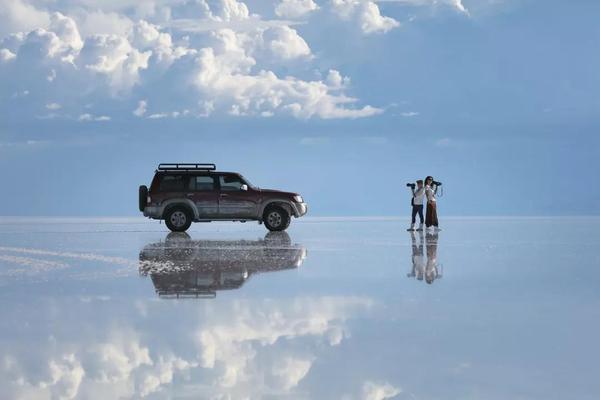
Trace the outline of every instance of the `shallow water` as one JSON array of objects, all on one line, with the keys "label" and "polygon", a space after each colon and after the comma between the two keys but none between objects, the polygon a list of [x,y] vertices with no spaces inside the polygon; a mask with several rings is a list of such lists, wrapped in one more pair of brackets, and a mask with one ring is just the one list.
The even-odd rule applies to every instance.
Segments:
[{"label": "shallow water", "polygon": [[456,218],[443,221],[443,230],[437,235],[405,232],[406,221],[397,219],[306,219],[294,221],[287,235],[266,235],[265,228],[256,224],[215,223],[194,225],[188,235],[168,235],[164,225],[139,219],[39,219],[1,218],[0,227],[0,398],[165,398],[458,399],[596,399],[600,394],[597,361],[600,357],[600,258],[598,254],[600,219],[534,218]]}]

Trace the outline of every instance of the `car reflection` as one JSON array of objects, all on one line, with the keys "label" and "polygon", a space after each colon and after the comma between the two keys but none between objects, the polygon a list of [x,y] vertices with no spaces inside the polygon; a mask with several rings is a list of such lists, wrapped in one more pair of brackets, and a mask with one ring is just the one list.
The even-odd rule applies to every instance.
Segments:
[{"label": "car reflection", "polygon": [[434,280],[442,278],[443,274],[443,269],[442,265],[438,263],[437,255],[438,237],[438,233],[427,233],[424,235],[422,231],[418,231],[418,239],[414,231],[411,231],[412,255],[412,268],[411,272],[407,274],[407,277],[412,277],[420,281],[424,280],[429,284],[433,284]]},{"label": "car reflection", "polygon": [[217,291],[223,290],[238,289],[254,274],[299,268],[306,257],[306,250],[303,246],[292,243],[288,234],[284,232],[269,232],[264,239],[254,240],[193,240],[185,233],[170,233],[164,241],[150,244],[143,248],[139,256],[139,271],[142,276],[150,276],[159,297],[181,297],[214,298]]}]

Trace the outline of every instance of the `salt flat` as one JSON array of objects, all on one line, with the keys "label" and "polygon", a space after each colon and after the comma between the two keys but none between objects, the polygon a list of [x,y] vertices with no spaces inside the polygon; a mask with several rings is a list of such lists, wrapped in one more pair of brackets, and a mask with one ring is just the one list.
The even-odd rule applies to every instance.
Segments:
[{"label": "salt flat", "polygon": [[440,234],[406,233],[407,220],[382,218],[310,218],[293,222],[287,235],[270,235],[258,224],[194,224],[188,235],[169,235],[164,225],[138,218],[80,219],[42,218],[0,218],[0,398],[156,398],[467,399],[596,399],[600,393],[597,362],[600,357],[600,292],[600,218],[443,218]]}]

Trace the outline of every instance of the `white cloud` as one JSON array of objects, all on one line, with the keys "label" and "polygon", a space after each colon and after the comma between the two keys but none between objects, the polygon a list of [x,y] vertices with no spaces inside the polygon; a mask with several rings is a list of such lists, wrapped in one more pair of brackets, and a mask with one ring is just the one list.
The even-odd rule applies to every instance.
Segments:
[{"label": "white cloud", "polygon": [[407,118],[418,116],[419,114],[419,112],[412,111],[408,111],[406,112],[401,112],[400,116],[401,115],[403,117],[409,117]]},{"label": "white cloud", "polygon": [[147,101],[145,100],[140,100],[137,107],[133,112],[134,115],[138,117],[140,117],[144,115],[146,113],[147,109]]},{"label": "white cloud", "polygon": [[[343,322],[351,315],[372,306],[371,300],[360,298],[346,298],[324,297],[319,299],[298,298],[285,305],[279,305],[271,301],[261,302],[261,312],[254,312],[240,304],[235,303],[236,313],[229,313],[230,317],[216,321],[209,326],[204,327],[197,332],[195,337],[200,351],[200,365],[206,368],[225,367],[217,380],[219,386],[227,388],[246,383],[252,384],[254,378],[264,379],[264,372],[255,370],[258,366],[253,360],[260,349],[273,345],[279,341],[290,341],[300,337],[328,337],[330,332],[336,332],[335,336],[339,336],[339,331],[343,329]],[[308,373],[314,360],[312,355],[304,353],[301,357],[290,356],[277,359],[269,370],[280,387],[288,389],[296,386]]]},{"label": "white cloud", "polygon": [[385,33],[401,24],[393,18],[382,15],[378,6],[374,1],[360,0],[331,0],[332,9],[342,20],[357,21],[363,33],[367,34],[380,33]]},{"label": "white cloud", "polygon": [[299,383],[308,373],[313,363],[314,359],[310,358],[296,358],[288,356],[289,357],[282,357],[277,359],[274,364],[272,369],[272,373],[279,381],[280,386],[285,390],[289,390],[294,387],[296,387]]},{"label": "white cloud", "polygon": [[159,119],[166,118],[170,115],[167,113],[153,113],[148,116],[149,119]]},{"label": "white cloud", "polygon": [[51,110],[57,110],[62,108],[60,104],[56,103],[50,103],[46,104],[46,109]]},{"label": "white cloud", "polygon": [[50,22],[50,18],[47,12],[40,10],[24,1],[18,0],[2,0],[0,3],[0,20],[3,22],[0,25],[0,37],[15,32],[26,31],[30,31],[37,28],[46,28]]},{"label": "white cloud", "polygon": [[[70,298],[43,305],[27,317],[32,321],[32,331],[41,333],[26,344],[10,347],[8,342],[1,345],[0,382],[2,393],[14,393],[10,398],[138,398],[154,394],[159,398],[171,395],[177,397],[183,393],[170,385],[175,381],[194,380],[178,387],[192,385],[197,398],[260,398],[276,393],[284,397],[296,397],[294,389],[309,376],[312,366],[334,337],[348,337],[347,321],[367,312],[374,304],[372,300],[362,297],[324,297],[227,300],[200,309],[191,303],[179,305],[191,317],[181,323],[169,310],[173,304],[168,302],[146,301],[147,314],[141,315],[134,304],[116,309],[109,304],[97,305],[113,300],[99,298],[73,302]],[[172,334],[166,336],[152,327],[155,316],[167,316],[166,322],[172,326]],[[64,329],[53,330],[51,320],[35,317],[50,313],[65,322]],[[76,318],[94,311],[94,318]],[[147,329],[136,331],[137,327],[148,324]]]},{"label": "white cloud", "polygon": [[152,52],[148,51],[143,53],[132,47],[126,38],[111,34],[99,34],[87,38],[78,63],[83,67],[98,74],[104,75],[108,78],[110,87],[115,91],[127,90],[139,82],[139,71],[148,67],[148,61]]},{"label": "white cloud", "polygon": [[257,61],[247,54],[232,30],[221,30],[215,37],[222,42],[219,53],[212,48],[205,48],[199,51],[194,83],[202,94],[214,97],[215,103],[228,105],[231,115],[260,115],[263,111],[288,114],[298,118],[318,117],[323,118],[355,118],[375,115],[381,113],[381,109],[369,106],[358,108],[349,108],[345,106],[356,102],[356,99],[348,97],[343,94],[332,94],[332,87],[321,81],[305,81],[292,77],[279,78],[273,71],[261,70],[256,74],[251,74],[251,69]]},{"label": "white cloud", "polygon": [[311,55],[311,51],[305,40],[298,34],[296,30],[286,26],[276,27],[267,29],[264,34],[264,39],[271,51],[277,56],[284,60],[289,60],[301,57],[307,57]]},{"label": "white cloud", "polygon": [[400,389],[395,387],[388,383],[383,383],[367,381],[363,384],[362,391],[362,400],[382,400],[391,398],[401,393]]},{"label": "white cloud", "polygon": [[[212,21],[219,24],[227,23],[236,29],[218,29],[182,37],[177,31],[166,32],[159,26],[143,20],[134,23],[128,17],[101,9],[90,11],[76,7],[73,18],[57,12],[49,13],[46,26],[7,37],[0,42],[0,68],[16,67],[2,76],[18,76],[13,82],[32,82],[32,105],[34,100],[49,104],[48,93],[60,93],[66,104],[99,103],[103,101],[130,101],[138,88],[148,102],[163,110],[168,107],[183,111],[155,112],[147,118],[176,117],[189,114],[206,117],[220,111],[239,116],[261,116],[288,115],[297,118],[359,118],[380,114],[384,110],[368,105],[360,106],[357,99],[346,94],[349,79],[332,69],[324,80],[307,80],[281,74],[280,70],[294,71],[297,62],[303,69],[315,58],[303,37],[285,21],[263,21],[257,14],[252,14],[244,3],[234,0],[221,0],[209,3],[200,0],[194,4],[202,21]],[[93,116],[80,107],[75,110],[67,110],[63,116],[78,115],[80,121],[107,121],[110,116]],[[177,101],[175,105],[164,103],[165,93]],[[139,106],[132,115],[146,115]],[[21,89],[15,83],[10,93],[18,93]],[[314,8],[311,2],[299,2],[309,8]]]},{"label": "white cloud", "polygon": [[80,385],[84,377],[85,372],[80,363],[76,358],[74,354],[68,354],[57,360],[51,360],[49,364],[49,368],[51,376],[51,380],[47,382],[42,382],[41,386],[52,386],[52,392],[56,398],[63,399],[72,399],[76,398]]},{"label": "white cloud", "polygon": [[282,0],[275,8],[275,14],[280,17],[285,18],[289,18],[293,19],[297,18],[301,18],[314,11],[318,10],[319,6],[312,0]]},{"label": "white cloud", "polygon": [[329,69],[326,79],[327,84],[332,88],[342,88],[350,83],[350,78],[346,77],[343,77],[339,71],[332,69],[330,71]]},{"label": "white cloud", "polygon": [[462,3],[462,0],[449,0],[450,4],[456,8],[458,10],[468,15],[469,15],[469,12]]},{"label": "white cloud", "polygon": [[130,34],[131,40],[131,44],[138,49],[151,51],[153,56],[158,64],[164,69],[169,67],[175,60],[188,54],[195,54],[197,51],[181,46],[174,46],[171,35],[160,31],[158,27],[143,20],[140,20],[133,26]]},{"label": "white cloud", "polygon": [[15,59],[16,58],[16,54],[13,53],[9,50],[5,48],[1,48],[3,49],[0,49],[0,61],[5,62],[7,62]]},{"label": "white cloud", "polygon": [[141,380],[138,391],[141,397],[145,397],[152,393],[159,391],[161,387],[172,382],[173,378],[176,373],[194,368],[198,366],[198,362],[190,362],[170,354],[165,356],[159,356],[158,361],[154,363],[152,370],[144,374],[145,375]]},{"label": "white cloud", "polygon": [[51,69],[47,75],[46,79],[47,79],[48,82],[53,82],[56,78],[57,74],[55,69]]},{"label": "white cloud", "polygon": [[376,0],[382,2],[388,2],[399,3],[408,5],[413,6],[423,6],[434,7],[440,5],[453,8],[458,11],[467,15],[469,15],[469,12],[463,4],[461,0]]},{"label": "white cloud", "polygon": [[103,115],[104,116],[95,116],[91,114],[87,113],[83,113],[85,114],[81,114],[78,118],[78,121],[85,122],[95,121],[100,122],[110,121],[111,117]]},{"label": "white cloud", "polygon": [[83,42],[82,40],[76,24],[74,20],[58,12],[56,12],[51,14],[51,22],[49,28],[49,30],[55,33],[60,40],[59,44],[60,46],[59,50],[61,53],[74,54],[80,51],[83,46]]},{"label": "white cloud", "polygon": [[131,30],[134,23],[129,17],[115,12],[105,12],[98,8],[94,8],[94,9],[83,12],[78,19],[82,34],[86,37],[96,34],[113,34],[121,36],[126,36]]}]

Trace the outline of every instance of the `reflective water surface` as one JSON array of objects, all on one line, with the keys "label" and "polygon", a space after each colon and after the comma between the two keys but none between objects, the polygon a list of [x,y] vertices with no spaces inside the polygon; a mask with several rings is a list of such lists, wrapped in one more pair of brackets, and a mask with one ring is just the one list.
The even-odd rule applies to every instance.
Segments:
[{"label": "reflective water surface", "polygon": [[597,361],[600,357],[600,257],[598,253],[600,219],[532,218],[447,219],[438,234],[406,231],[406,221],[395,219],[309,219],[295,222],[286,234],[269,234],[258,224],[196,224],[188,234],[169,235],[163,225],[139,219],[36,219],[1,218],[0,227],[0,399],[219,398],[404,399],[597,399],[600,394]]}]

